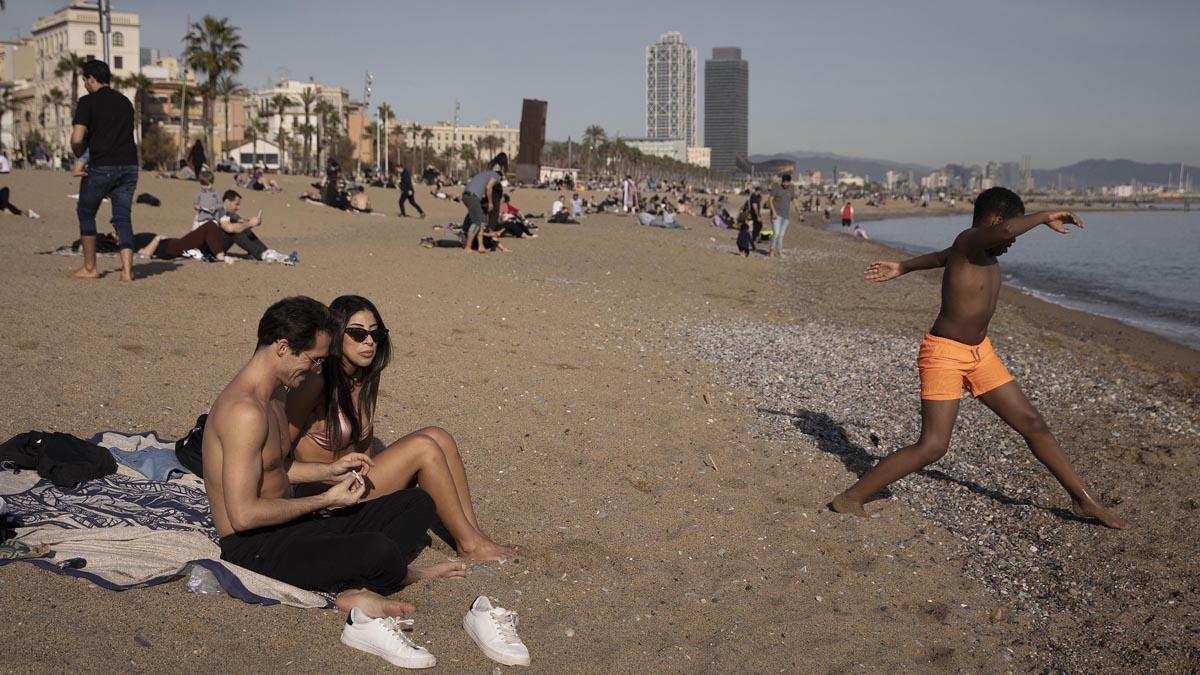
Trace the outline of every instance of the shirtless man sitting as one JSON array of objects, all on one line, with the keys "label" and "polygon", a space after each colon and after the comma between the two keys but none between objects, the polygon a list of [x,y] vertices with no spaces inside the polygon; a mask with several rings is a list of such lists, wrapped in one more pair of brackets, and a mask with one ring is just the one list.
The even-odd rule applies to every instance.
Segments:
[{"label": "shirtless man sitting", "polygon": [[994,351],[987,335],[997,304],[1003,280],[997,259],[1013,245],[1017,237],[1043,224],[1061,234],[1068,234],[1071,226],[1083,228],[1082,219],[1069,211],[1045,211],[1026,215],[1021,197],[1006,188],[990,188],[976,198],[972,226],[960,233],[949,248],[900,262],[876,261],[865,270],[866,279],[881,283],[913,271],[942,268],[941,309],[929,333],[923,339],[918,356],[921,396],[921,433],[916,443],[889,454],[851,487],[831,500],[830,507],[839,513],[865,516],[864,503],[886,486],[940,459],[947,451],[964,387],[1022,436],[1032,453],[1049,471],[1070,496],[1075,514],[1114,529],[1127,528],[1127,523],[1110,512],[1088,490],[1039,412],[1033,407]]},{"label": "shirtless man sitting", "polygon": [[[258,324],[256,352],[213,403],[203,437],[204,482],[223,560],[304,589],[337,592],[336,606],[352,615],[342,641],[406,667],[430,667],[434,657],[403,635],[397,619],[414,611],[412,604],[385,598],[408,584],[430,577],[464,577],[465,563],[450,562],[424,569],[412,569],[409,564],[429,541],[426,531],[436,521],[435,501],[419,487],[364,502],[364,479],[373,464],[368,455],[352,451],[333,463],[293,461],[290,456],[285,403],[287,392],[318,373],[337,327],[326,306],[308,297],[291,297],[271,305]],[[292,485],[299,483],[325,483],[332,487],[312,496],[293,497]]]}]

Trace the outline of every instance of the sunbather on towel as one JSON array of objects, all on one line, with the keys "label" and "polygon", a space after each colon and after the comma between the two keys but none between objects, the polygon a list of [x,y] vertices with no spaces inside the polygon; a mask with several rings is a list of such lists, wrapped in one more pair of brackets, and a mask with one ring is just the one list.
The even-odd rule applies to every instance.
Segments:
[{"label": "sunbather on towel", "polygon": [[[408,567],[428,541],[426,530],[436,521],[435,502],[422,488],[401,489],[366,502],[366,480],[375,462],[362,452],[348,452],[332,463],[295,461],[288,453],[288,425],[285,409],[287,393],[318,373],[329,353],[331,338],[339,329],[326,306],[308,297],[291,297],[271,305],[258,324],[256,352],[213,403],[203,435],[203,464],[204,482],[223,559],[269,577],[309,590],[338,592],[336,605],[347,612],[355,608],[373,619],[412,613],[411,604],[384,597],[415,581],[433,576],[464,576],[465,563],[449,562],[422,570]],[[293,497],[293,483],[326,483],[330,489],[308,497]],[[329,517],[314,517],[317,511],[330,510]]]}]

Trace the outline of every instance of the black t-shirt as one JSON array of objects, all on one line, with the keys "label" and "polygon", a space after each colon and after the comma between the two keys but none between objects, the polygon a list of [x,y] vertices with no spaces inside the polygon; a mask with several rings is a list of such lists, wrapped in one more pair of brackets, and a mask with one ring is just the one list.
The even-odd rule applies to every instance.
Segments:
[{"label": "black t-shirt", "polygon": [[87,126],[87,144],[91,154],[90,163],[94,166],[116,166],[137,165],[137,148],[133,136],[134,110],[132,103],[122,94],[107,86],[80,98],[74,115],[73,124]]}]

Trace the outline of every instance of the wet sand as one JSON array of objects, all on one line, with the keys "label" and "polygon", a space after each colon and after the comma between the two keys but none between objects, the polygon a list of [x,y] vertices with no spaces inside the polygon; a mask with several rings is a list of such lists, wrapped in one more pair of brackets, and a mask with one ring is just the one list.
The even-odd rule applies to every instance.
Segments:
[{"label": "wet sand", "polygon": [[[295,200],[307,181],[284,176],[284,194],[245,193],[245,212],[264,211],[263,241],[284,253],[299,249],[301,264],[293,268],[259,263],[139,262],[135,284],[119,283],[117,258],[100,258],[106,277],[90,283],[64,277],[80,259],[38,254],[77,238],[73,181],[63,173],[20,171],[0,179],[19,206],[41,212],[41,221],[0,215],[6,282],[0,292],[11,394],[0,405],[0,435],[45,428],[87,436],[103,428],[182,435],[252,352],[256,321],[268,304],[285,295],[307,294],[325,301],[347,292],[373,298],[392,331],[394,361],[384,377],[375,432],[385,443],[426,424],[442,425],[460,441],[484,529],[525,549],[520,561],[476,568],[465,581],[421,583],[399,594],[417,605],[416,634],[449,673],[493,669],[461,629],[460,618],[475,595],[485,592],[519,614],[536,672],[676,671],[681,672],[1022,671],[1054,665],[1109,672],[1186,670],[1197,662],[1197,531],[1195,511],[1197,352],[1117,324],[1007,292],[992,329],[1003,358],[1076,353],[1147,404],[1142,415],[1099,402],[1057,397],[1051,384],[1039,384],[1039,404],[1083,474],[1136,528],[1119,534],[1056,515],[1066,500],[1028,454],[996,468],[1040,480],[1029,520],[998,519],[994,528],[1017,535],[1033,529],[1070,573],[1088,576],[1092,605],[1012,598],[982,572],[954,525],[901,493],[868,506],[878,516],[857,521],[829,512],[823,505],[855,475],[812,429],[775,428],[762,412],[771,392],[733,374],[728,355],[699,356],[698,327],[831,325],[835,333],[917,341],[936,313],[936,275],[915,276],[878,288],[860,280],[865,262],[891,252],[872,243],[792,225],[783,262],[734,256],[733,234],[684,215],[685,232],[638,227],[629,217],[591,216],[581,225],[542,225],[537,240],[506,241],[513,253],[480,255],[417,246],[434,224],[461,220],[463,207],[417,191],[429,219],[398,219],[394,192],[371,189],[372,202],[385,216],[350,215]],[[338,612],[254,606],[224,597],[192,596],[180,581],[120,594],[14,563],[0,569],[7,671],[390,671],[389,664],[336,642],[343,618]],[[195,184],[143,176],[138,189],[162,198],[163,207],[134,206],[135,229],[177,235],[187,231]],[[780,360],[778,385],[838,424],[843,413],[810,393],[784,351],[746,358]],[[871,403],[896,415],[917,409],[911,380]],[[525,211],[547,211],[551,193],[518,189],[512,200]],[[995,495],[966,493],[973,513],[1004,512]],[[1185,425],[1174,432],[1149,415],[1157,404]],[[919,477],[927,492],[953,489],[936,478]],[[450,553],[443,547],[425,552],[422,561],[440,561]]]}]

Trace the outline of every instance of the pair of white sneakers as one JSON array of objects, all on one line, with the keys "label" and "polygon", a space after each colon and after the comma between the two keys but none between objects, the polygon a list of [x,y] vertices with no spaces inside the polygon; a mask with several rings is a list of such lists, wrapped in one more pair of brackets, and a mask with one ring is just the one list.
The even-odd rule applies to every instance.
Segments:
[{"label": "pair of white sneakers", "polygon": [[[426,649],[414,643],[405,632],[412,630],[413,620],[395,617],[370,618],[355,607],[349,615],[340,639],[344,644],[378,656],[397,666],[413,669],[429,668],[436,665],[436,658]],[[492,605],[487,596],[478,596],[463,619],[463,627],[486,656],[499,663],[511,666],[526,666],[530,664],[529,652],[517,633],[518,613]]]}]

